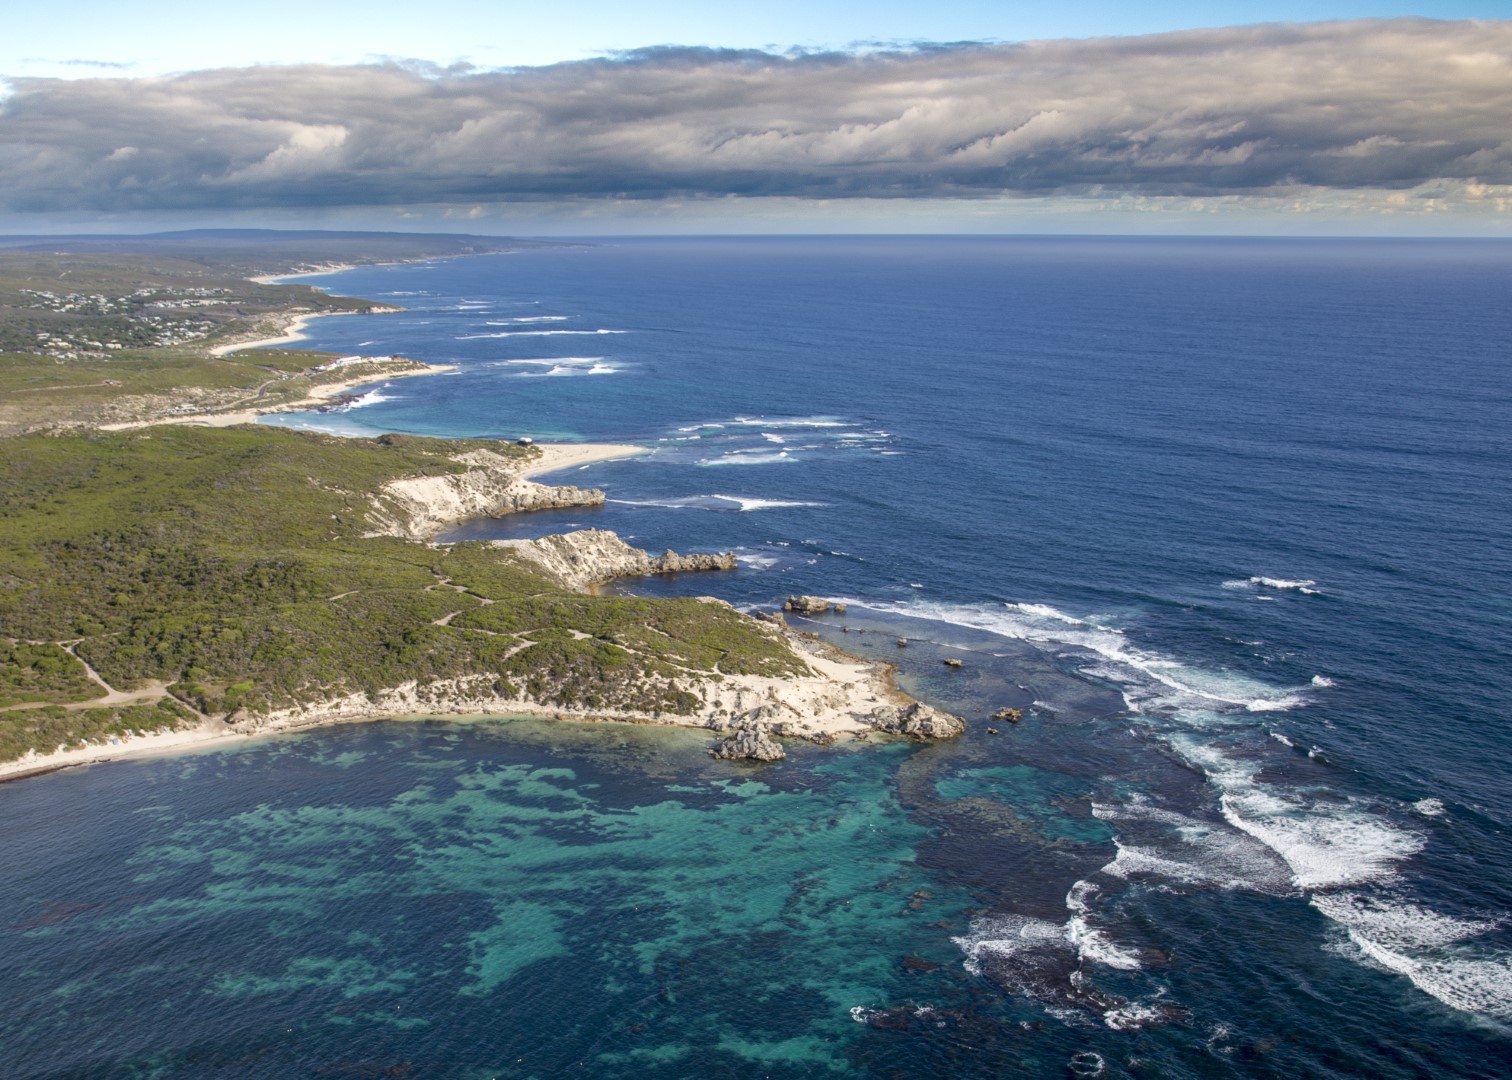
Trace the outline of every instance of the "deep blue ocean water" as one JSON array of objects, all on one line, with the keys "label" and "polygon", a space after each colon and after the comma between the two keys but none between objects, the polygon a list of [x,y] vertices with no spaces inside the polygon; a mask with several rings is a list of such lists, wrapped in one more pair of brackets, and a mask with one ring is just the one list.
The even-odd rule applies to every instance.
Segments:
[{"label": "deep blue ocean water", "polygon": [[[456,364],[458,373],[375,384],[346,411],[280,418],[320,430],[644,443],[655,452],[554,478],[607,489],[607,506],[468,523],[457,541],[604,526],[655,550],[737,550],[739,571],[625,583],[645,594],[709,594],[767,609],[796,591],[848,599],[849,613],[807,624],[855,652],[893,660],[917,695],[968,717],[970,734],[950,745],[793,749],[785,763],[760,767],[709,762],[698,732],[492,720],[358,725],[190,756],[114,764],[0,786],[0,1052],[16,1076],[792,1076],[1487,1077],[1512,1075],[1512,585],[1512,244],[1500,242],[961,238],[621,240],[316,278],[330,290],[405,306],[403,314],[318,320],[311,346]],[[1024,707],[1025,721],[989,735],[992,710]]]}]

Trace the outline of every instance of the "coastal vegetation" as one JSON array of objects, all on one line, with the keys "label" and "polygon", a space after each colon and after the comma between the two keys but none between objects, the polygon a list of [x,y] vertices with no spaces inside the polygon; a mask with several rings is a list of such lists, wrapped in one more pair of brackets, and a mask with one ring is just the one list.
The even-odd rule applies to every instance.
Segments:
[{"label": "coastal vegetation", "polygon": [[[0,762],[185,728],[247,731],[329,717],[411,710],[524,708],[627,718],[676,718],[825,737],[860,726],[921,736],[958,733],[955,718],[922,716],[875,670],[817,657],[811,646],[716,601],[586,595],[577,589],[614,575],[731,566],[731,559],[701,555],[650,557],[607,533],[559,537],[561,551],[425,543],[441,520],[476,513],[578,501],[598,493],[513,483],[541,449],[483,440],[446,440],[394,435],[358,440],[271,427],[171,423],[186,416],[233,425],[239,416],[308,400],[317,389],[430,369],[402,358],[346,358],[281,348],[229,351],[221,346],[276,337],[302,316],[373,310],[373,303],[267,278],[346,263],[425,258],[517,246],[487,238],[217,233],[0,242],[0,560]],[[430,496],[468,491],[468,503]]]},{"label": "coastal vegetation", "polygon": [[272,350],[214,355],[217,346],[280,334],[296,316],[373,311],[373,301],[332,295],[304,283],[255,280],[333,265],[411,260],[511,249],[520,243],[499,238],[220,231],[137,237],[0,238],[0,435],[172,415],[176,412],[272,405],[301,398],[326,378],[303,374],[330,357],[301,350]]},{"label": "coastal vegetation", "polygon": [[[0,714],[0,756],[11,758],[115,732],[156,729],[246,710],[255,714],[400,686],[487,675],[495,694],[565,708],[689,714],[701,703],[680,681],[689,672],[780,676],[805,670],[786,644],[724,605],[681,599],[589,596],[567,591],[509,552],[478,543],[439,547],[368,533],[371,496],[389,479],[460,472],[454,455],[481,447],[527,460],[535,448],[404,436],[350,439],[273,428],[160,426],[131,431],[22,436],[0,441],[0,622],[8,639],[0,656],[0,687],[10,708]],[[119,695],[155,685],[164,689],[158,704],[133,702],[87,709],[68,707],[98,696],[65,643]]]}]

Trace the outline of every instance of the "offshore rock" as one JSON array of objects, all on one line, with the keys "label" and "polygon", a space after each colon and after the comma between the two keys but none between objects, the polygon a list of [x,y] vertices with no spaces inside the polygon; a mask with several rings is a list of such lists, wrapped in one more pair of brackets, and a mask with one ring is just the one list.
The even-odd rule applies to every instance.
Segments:
[{"label": "offshore rock", "polygon": [[916,739],[947,738],[957,737],[965,733],[965,724],[963,719],[921,703],[914,702],[907,705],[882,707],[872,711],[872,725],[879,730],[900,734]]},{"label": "offshore rock", "polygon": [[680,554],[670,550],[657,557],[628,544],[612,531],[589,529],[563,534],[553,534],[533,540],[492,541],[493,546],[510,550],[568,588],[582,590],[598,583],[622,576],[734,569],[737,563],[733,553],[705,554]]},{"label": "offshore rock", "polygon": [[802,596],[789,596],[783,607],[783,611],[790,611],[809,616],[822,614],[832,609],[829,601],[819,597],[804,595]]},{"label": "offshore rock", "polygon": [[785,751],[781,744],[772,739],[764,727],[753,723],[745,723],[732,734],[719,742],[711,752],[714,757],[721,759],[770,761],[779,760],[785,757]]}]

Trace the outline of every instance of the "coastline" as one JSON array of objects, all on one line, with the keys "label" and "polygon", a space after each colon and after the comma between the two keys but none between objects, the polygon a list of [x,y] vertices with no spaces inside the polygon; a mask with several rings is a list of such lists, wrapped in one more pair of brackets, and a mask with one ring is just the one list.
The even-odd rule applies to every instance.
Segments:
[{"label": "coastline", "polygon": [[[462,718],[547,718],[562,722],[674,727],[707,732],[712,738],[752,730],[829,745],[842,740],[864,741],[874,734],[885,737],[927,738],[940,736],[912,719],[934,714],[894,685],[894,668],[882,661],[856,657],[831,644],[785,628],[780,631],[815,673],[812,677],[723,676],[702,712],[683,716],[648,715],[616,710],[575,710],[518,699],[503,700],[491,695],[492,676],[472,676],[420,686],[413,681],[370,697],[363,692],[309,706],[275,711],[251,725],[234,726],[214,718],[191,728],[127,736],[109,744],[78,746],[44,755],[34,753],[0,764],[0,784],[72,768],[179,753],[344,724]],[[861,721],[865,709],[893,710],[898,720],[886,726]],[[739,714],[746,711],[782,715],[781,719],[753,723]]]},{"label": "coastline", "polygon": [[[414,682],[271,713],[233,725],[228,718],[206,718],[192,728],[115,737],[107,744],[91,744],[0,763],[0,783],[84,765],[177,752],[242,739],[350,722],[469,716],[541,716],[564,720],[666,725],[705,730],[725,738],[718,755],[770,759],[782,755],[771,734],[828,743],[840,738],[866,738],[873,733],[918,738],[959,735],[963,722],[918,702],[895,687],[892,665],[859,657],[790,628],[779,618],[772,622],[750,619],[765,632],[784,641],[808,669],[808,675],[734,676],[688,671],[677,680],[700,693],[701,708],[688,714],[650,715],[620,710],[576,710],[497,696],[491,689],[495,677],[472,676],[420,685]],[[96,425],[99,430],[118,431],[166,424],[223,427],[254,423],[262,415],[308,410],[354,388],[390,379],[453,372],[457,367],[406,360],[406,370],[363,374],[313,387],[303,398],[270,406],[177,415]],[[575,488],[549,489],[530,478],[651,452],[652,448],[628,443],[542,443],[536,460],[509,468],[506,484],[540,491],[581,493]],[[293,316],[279,336],[224,344],[209,351],[212,356],[301,340],[310,321],[326,315],[371,314],[401,309],[376,306],[362,311],[308,312]],[[732,740],[755,738],[775,753],[721,753]],[[463,521],[481,512],[472,507],[459,516],[438,504],[436,521]],[[460,476],[421,478],[422,503],[432,486],[446,487]],[[276,277],[329,275],[351,267],[342,265]],[[498,472],[496,467],[468,460],[474,456],[497,457],[484,450],[459,458],[481,466],[476,473]],[[378,534],[403,535],[382,527]],[[430,537],[407,536],[423,543]]]},{"label": "coastline", "polygon": [[280,334],[272,336],[217,345],[207,351],[210,356],[219,357],[250,349],[294,343],[308,337],[304,332],[310,322],[317,318],[350,315],[379,313],[399,309],[383,308],[364,312],[353,311],[309,312],[291,316]]},{"label": "coastline", "polygon": [[[314,268],[288,273],[279,273],[255,276],[247,279],[257,284],[264,285],[276,284],[282,281],[308,277],[323,276],[357,268],[357,263],[332,263],[330,264],[321,264]],[[391,263],[370,264],[371,265],[396,265]]]},{"label": "coastline", "polygon": [[369,373],[323,384],[312,388],[303,398],[264,407],[254,407],[206,413],[189,413],[95,425],[99,430],[110,431],[128,430],[161,425],[189,425],[209,427],[223,427],[255,423],[260,416],[291,412],[306,411],[320,406],[348,391],[364,385],[399,378],[444,374],[458,370],[454,365],[425,364],[419,361],[407,361],[421,366],[420,370],[409,369],[391,372]]},{"label": "coastline", "polygon": [[635,444],[619,443],[544,443],[536,445],[542,455],[534,463],[528,464],[516,474],[519,479],[529,479],[575,467],[580,467],[601,461],[614,460],[651,453],[651,448]]}]

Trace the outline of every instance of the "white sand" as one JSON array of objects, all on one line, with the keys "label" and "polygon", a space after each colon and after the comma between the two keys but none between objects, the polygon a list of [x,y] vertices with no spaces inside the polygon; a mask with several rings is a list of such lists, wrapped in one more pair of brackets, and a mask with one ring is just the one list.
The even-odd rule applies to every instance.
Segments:
[{"label": "white sand", "polygon": [[40,755],[30,752],[21,759],[0,764],[0,782],[63,768],[129,758],[176,752],[232,738],[244,738],[215,723],[191,729],[118,738],[117,742],[73,747],[66,750]]},{"label": "white sand", "polygon": [[276,336],[215,346],[209,350],[209,355],[219,357],[235,352],[274,345],[291,344],[306,338],[305,329],[311,321],[317,318],[345,315],[365,314],[367,312],[347,311],[319,312],[303,314],[293,318],[287,323],[283,333]]},{"label": "white sand", "polygon": [[248,279],[255,283],[265,285],[275,284],[287,280],[332,274],[355,268],[356,264],[336,263],[322,264],[317,268],[299,272],[257,276]]},{"label": "white sand", "polygon": [[542,453],[541,457],[521,470],[517,475],[521,478],[531,478],[596,462],[623,458],[648,453],[650,448],[631,444],[585,443],[581,444],[537,444]]}]

